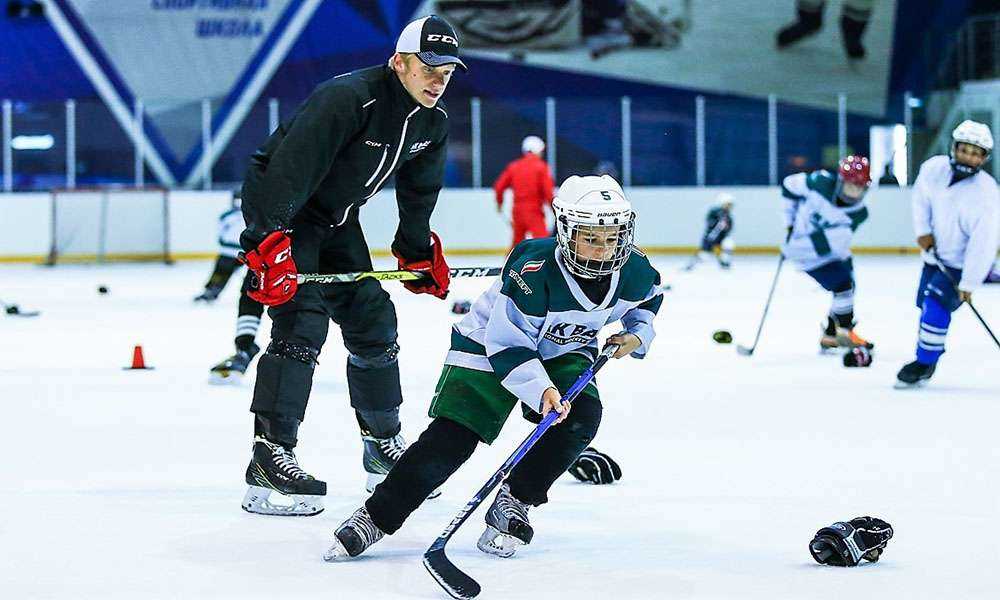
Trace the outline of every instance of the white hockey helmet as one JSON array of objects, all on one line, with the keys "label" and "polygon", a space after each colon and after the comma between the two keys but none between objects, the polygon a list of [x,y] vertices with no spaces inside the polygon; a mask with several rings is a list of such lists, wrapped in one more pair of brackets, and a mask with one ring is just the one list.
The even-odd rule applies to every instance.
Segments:
[{"label": "white hockey helmet", "polygon": [[630,256],[634,234],[635,214],[619,183],[608,175],[594,176],[574,176],[565,180],[560,187],[552,204],[556,219],[556,238],[565,266],[575,275],[590,279],[608,275],[622,268]]},{"label": "white hockey helmet", "polygon": [[716,200],[717,205],[722,206],[727,206],[725,205],[733,206],[735,198],[732,194],[726,192],[722,192],[717,195]]},{"label": "white hockey helmet", "polygon": [[952,142],[950,156],[953,169],[961,173],[974,174],[979,170],[980,166],[974,167],[958,162],[956,158],[956,147],[958,143],[963,143],[973,145],[983,149],[985,153],[984,164],[993,150],[994,142],[990,129],[987,125],[971,120],[965,120],[952,131]]},{"label": "white hockey helmet", "polygon": [[545,148],[545,143],[540,137],[533,135],[529,135],[523,139],[521,146],[522,153],[530,152],[540,156]]}]

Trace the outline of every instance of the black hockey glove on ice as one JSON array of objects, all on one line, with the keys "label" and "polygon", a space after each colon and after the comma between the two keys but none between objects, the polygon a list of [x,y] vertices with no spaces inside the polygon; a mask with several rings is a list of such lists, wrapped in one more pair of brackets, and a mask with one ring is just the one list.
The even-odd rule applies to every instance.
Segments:
[{"label": "black hockey glove on ice", "polygon": [[576,479],[582,482],[591,482],[595,484],[609,484],[622,478],[622,472],[620,466],[609,456],[592,447],[587,447],[574,462],[568,470]]},{"label": "black hockey glove on ice", "polygon": [[862,558],[872,562],[877,561],[894,533],[891,525],[881,519],[866,516],[853,519],[849,522],[839,522],[819,530],[809,546],[810,553],[818,563],[835,566],[857,566]]}]

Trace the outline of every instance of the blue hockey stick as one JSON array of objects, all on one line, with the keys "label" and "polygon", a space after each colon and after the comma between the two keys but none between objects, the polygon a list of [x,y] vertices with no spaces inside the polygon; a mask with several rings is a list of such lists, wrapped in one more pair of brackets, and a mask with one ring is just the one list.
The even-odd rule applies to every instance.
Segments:
[{"label": "blue hockey stick", "polygon": [[[424,554],[423,563],[430,574],[448,594],[457,599],[470,599],[475,597],[481,592],[481,586],[473,579],[453,564],[445,554],[445,546],[455,532],[498,485],[507,478],[513,469],[560,415],[553,410],[538,424],[534,430],[454,518]],[[561,399],[561,402],[571,403],[593,379],[595,375],[607,362],[620,347],[615,344],[607,344],[593,365],[584,371]]]}]

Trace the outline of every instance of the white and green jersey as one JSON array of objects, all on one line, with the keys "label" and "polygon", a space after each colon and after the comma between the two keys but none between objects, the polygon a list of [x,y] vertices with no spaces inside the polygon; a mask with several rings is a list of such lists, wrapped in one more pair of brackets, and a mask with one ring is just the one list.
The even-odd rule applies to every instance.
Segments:
[{"label": "white and green jersey", "polygon": [[631,355],[636,358],[644,358],[655,335],[652,322],[663,300],[658,288],[660,277],[645,256],[635,247],[622,269],[613,273],[606,297],[599,303],[591,302],[563,263],[554,237],[524,241],[516,246],[509,255],[500,278],[475,301],[467,315],[453,327],[452,342],[445,364],[481,371],[493,372],[503,386],[529,407],[540,413],[542,394],[547,387],[554,387],[541,362],[572,352],[582,353],[594,360],[599,352],[597,336],[603,326],[620,320],[625,329],[639,338],[643,344]]},{"label": "white and green jersey", "polygon": [[808,173],[798,173],[786,177],[781,186],[785,204],[785,225],[793,227],[791,236],[781,249],[785,257],[797,263],[803,271],[809,271],[836,260],[844,260],[851,256],[850,247],[854,232],[868,218],[868,210],[863,200],[849,206],[838,206],[836,202],[837,177],[824,169]]}]

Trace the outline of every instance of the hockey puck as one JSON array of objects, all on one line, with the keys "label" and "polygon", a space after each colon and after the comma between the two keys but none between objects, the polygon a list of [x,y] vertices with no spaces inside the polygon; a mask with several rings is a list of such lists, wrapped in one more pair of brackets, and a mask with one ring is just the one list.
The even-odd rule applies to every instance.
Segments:
[{"label": "hockey puck", "polygon": [[717,330],[711,335],[714,341],[720,344],[728,344],[732,342],[733,338],[730,332],[725,330]]},{"label": "hockey puck", "polygon": [[104,285],[100,285],[97,289],[98,293],[103,295],[109,293],[109,291],[108,287]]}]

